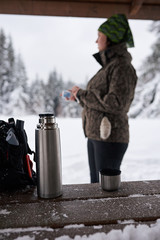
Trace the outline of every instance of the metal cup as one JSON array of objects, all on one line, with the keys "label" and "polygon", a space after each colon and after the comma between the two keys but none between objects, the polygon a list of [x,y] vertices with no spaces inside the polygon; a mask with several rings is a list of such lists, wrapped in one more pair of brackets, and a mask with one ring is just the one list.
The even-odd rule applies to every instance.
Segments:
[{"label": "metal cup", "polygon": [[121,184],[121,171],[116,169],[102,169],[99,174],[100,176],[100,183],[103,190],[108,191],[115,191],[119,189]]}]

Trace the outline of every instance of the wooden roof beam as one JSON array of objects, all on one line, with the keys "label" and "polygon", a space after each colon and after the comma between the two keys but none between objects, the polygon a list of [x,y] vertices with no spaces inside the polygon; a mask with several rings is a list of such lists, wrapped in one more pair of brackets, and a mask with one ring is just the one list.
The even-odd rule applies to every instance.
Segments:
[{"label": "wooden roof beam", "polygon": [[118,0],[74,0],[43,0],[0,0],[0,14],[17,14],[30,15],[53,16],[59,16],[82,17],[90,17],[103,18],[107,18],[114,14],[119,13],[124,13],[129,19],[160,20],[160,0]]},{"label": "wooden roof beam", "polygon": [[144,1],[145,0],[132,0],[131,8],[130,12],[130,16],[136,15],[142,6],[142,5]]}]

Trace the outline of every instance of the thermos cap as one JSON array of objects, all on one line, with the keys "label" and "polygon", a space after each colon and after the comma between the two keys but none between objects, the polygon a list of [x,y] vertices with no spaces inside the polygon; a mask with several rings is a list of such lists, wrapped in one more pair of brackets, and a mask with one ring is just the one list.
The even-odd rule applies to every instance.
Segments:
[{"label": "thermos cap", "polygon": [[43,113],[38,115],[40,116],[38,117],[54,117],[54,114],[52,113]]},{"label": "thermos cap", "polygon": [[54,129],[58,127],[56,123],[56,121],[53,113],[41,113],[43,114],[39,114],[39,125],[38,123],[37,128],[46,129]]}]

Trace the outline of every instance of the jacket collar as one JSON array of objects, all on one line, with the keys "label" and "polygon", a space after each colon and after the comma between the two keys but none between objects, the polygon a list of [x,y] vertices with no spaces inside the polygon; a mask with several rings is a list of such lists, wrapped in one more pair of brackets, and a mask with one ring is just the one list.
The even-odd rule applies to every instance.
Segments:
[{"label": "jacket collar", "polygon": [[126,43],[122,43],[118,44],[109,48],[106,49],[108,50],[101,51],[93,55],[97,61],[102,67],[106,66],[109,61],[113,58],[120,56],[122,56],[126,58],[127,58],[127,60],[131,62],[132,58],[130,54],[127,50]]}]

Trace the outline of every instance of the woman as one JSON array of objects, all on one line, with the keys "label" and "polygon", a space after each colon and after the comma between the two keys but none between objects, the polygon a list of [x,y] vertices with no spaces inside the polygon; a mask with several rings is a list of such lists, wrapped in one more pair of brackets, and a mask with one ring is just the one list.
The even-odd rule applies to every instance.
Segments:
[{"label": "woman", "polygon": [[137,80],[136,72],[131,63],[132,58],[127,49],[127,47],[134,47],[133,37],[126,17],[122,14],[116,14],[111,17],[98,28],[98,37],[96,41],[98,45],[99,52],[94,55],[95,58],[102,67],[92,79],[88,83],[86,90],[81,89],[75,85],[71,90],[73,96],[68,99],[74,101],[76,98],[83,108],[82,116],[84,133],[88,140],[88,155],[91,179],[91,183],[99,182],[99,171],[107,168],[120,170],[121,163],[128,146],[129,138],[128,112],[132,101],[134,97],[134,93]]}]

